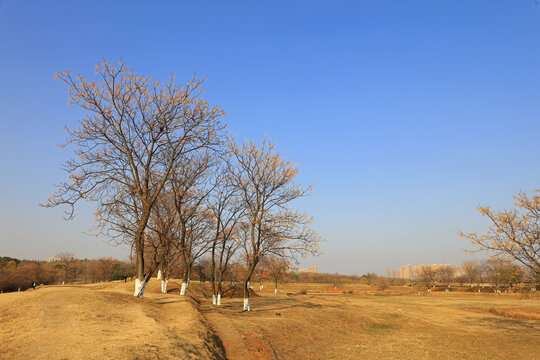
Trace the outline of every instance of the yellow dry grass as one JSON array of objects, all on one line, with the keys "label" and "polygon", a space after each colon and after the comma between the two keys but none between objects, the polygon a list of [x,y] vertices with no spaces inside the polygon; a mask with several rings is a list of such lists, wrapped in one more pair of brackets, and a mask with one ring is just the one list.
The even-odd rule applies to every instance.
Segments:
[{"label": "yellow dry grass", "polygon": [[538,298],[522,299],[515,295],[463,293],[434,293],[417,295],[416,290],[404,287],[383,290],[365,286],[335,287],[329,284],[291,284],[281,288],[278,294],[274,294],[272,285],[268,284],[251,299],[253,312],[242,313],[242,300],[238,298],[224,298],[222,307],[212,307],[207,284],[192,283],[190,289],[192,297],[179,297],[179,282],[170,281],[170,294],[159,294],[159,282],[152,279],[142,301],[132,297],[133,283],[106,283],[83,286],[52,286],[33,291],[0,295],[0,359],[213,359],[217,358],[242,359],[330,359],[540,359],[540,302]]},{"label": "yellow dry grass", "polygon": [[[178,292],[167,294],[159,293],[159,282],[153,279],[148,286],[143,301],[132,297],[133,283],[111,283],[83,286],[51,286],[19,293],[0,294],[0,336],[2,347],[0,353],[0,359],[197,359],[222,358],[223,353],[201,315],[194,308],[189,298],[178,296]],[[170,285],[178,287],[173,281]]]},{"label": "yellow dry grass", "polygon": [[492,307],[487,310],[493,314],[502,316],[510,318],[522,319],[531,320],[540,320],[540,309],[522,308],[494,308]]},{"label": "yellow dry grass", "polygon": [[[408,288],[392,288],[382,291],[366,286],[349,286],[345,288],[335,288],[327,284],[293,284],[285,286],[275,296],[271,284],[266,284],[259,297],[252,299],[253,312],[241,313],[241,302],[236,299],[225,299],[220,309],[204,304],[202,310],[220,336],[230,359],[275,359],[274,351],[279,359],[536,359],[540,359],[540,321],[510,318],[494,314],[486,309],[507,309],[518,308],[530,314],[540,311],[539,299],[522,299],[513,295],[438,293],[417,295],[415,290]],[[306,290],[308,295],[300,295],[301,290]]]}]

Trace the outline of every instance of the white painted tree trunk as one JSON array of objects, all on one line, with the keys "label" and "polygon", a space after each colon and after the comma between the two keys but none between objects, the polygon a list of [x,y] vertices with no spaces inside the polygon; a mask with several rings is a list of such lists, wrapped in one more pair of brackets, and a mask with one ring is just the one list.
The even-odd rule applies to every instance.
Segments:
[{"label": "white painted tree trunk", "polygon": [[134,296],[138,296],[140,290],[142,285],[142,281],[137,278],[136,280],[135,278],[135,285]]},{"label": "white painted tree trunk", "polygon": [[212,295],[212,303],[213,305],[217,305],[216,298],[216,296],[214,295]]},{"label": "white painted tree trunk", "polygon": [[243,311],[251,311],[249,302],[249,298],[244,298],[243,301]]},{"label": "white painted tree trunk", "polygon": [[147,283],[146,281],[142,281],[138,279],[136,279],[135,283],[135,287],[134,296],[136,296],[141,299],[143,298],[144,293]]},{"label": "white painted tree trunk", "polygon": [[221,304],[221,295],[222,294],[218,293],[217,298],[217,305],[220,306]]},{"label": "white painted tree trunk", "polygon": [[278,291],[276,287],[274,293],[277,294],[277,290]]},{"label": "white painted tree trunk", "polygon": [[161,283],[161,292],[163,293],[167,293],[168,279],[167,280],[163,280],[162,278]]},{"label": "white painted tree trunk", "polygon": [[180,293],[181,296],[184,296],[186,294],[187,284],[186,282],[182,282]]},{"label": "white painted tree trunk", "polygon": [[163,280],[162,272],[160,268],[158,271],[157,278],[159,280]]},{"label": "white painted tree trunk", "polygon": [[144,294],[145,289],[148,282],[146,281],[145,280],[142,284],[141,290],[139,296],[140,299],[142,299]]},{"label": "white painted tree trunk", "polygon": [[261,292],[264,287],[261,283],[260,285],[260,290]]}]

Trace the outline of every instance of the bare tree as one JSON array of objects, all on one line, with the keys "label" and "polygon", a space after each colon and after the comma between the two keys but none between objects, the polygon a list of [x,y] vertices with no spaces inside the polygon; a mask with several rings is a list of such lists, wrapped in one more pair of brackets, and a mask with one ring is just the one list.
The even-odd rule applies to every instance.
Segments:
[{"label": "bare tree", "polygon": [[442,265],[444,266],[440,266],[437,270],[437,280],[443,285],[450,287],[451,282],[454,280],[454,269],[449,265]]},{"label": "bare tree", "polygon": [[480,268],[478,264],[474,261],[467,261],[463,262],[462,267],[461,267],[463,271],[464,277],[471,287],[475,283],[479,284],[480,276]]},{"label": "bare tree", "polygon": [[197,261],[199,259],[209,251],[212,238],[212,218],[210,212],[205,209],[200,212],[197,212],[195,217],[190,217],[185,223],[185,228],[184,245],[181,251],[181,258],[183,261],[183,270],[184,268],[183,282],[180,295],[185,295],[185,291],[189,286],[191,275],[194,265]]},{"label": "bare tree", "polygon": [[55,257],[59,259],[59,265],[62,270],[62,282],[63,284],[67,282],[75,280],[78,274],[80,268],[74,253],[70,252],[59,252]]},{"label": "bare tree", "polygon": [[369,272],[363,276],[367,277],[366,278],[367,282],[369,286],[374,286],[375,284],[375,282],[378,277],[375,273],[369,273]]},{"label": "bare tree", "polygon": [[171,173],[170,182],[174,206],[176,210],[179,224],[179,231],[177,243],[180,252],[183,270],[183,276],[180,294],[184,296],[189,285],[191,271],[195,260],[201,256],[208,250],[209,234],[212,224],[211,213],[206,207],[205,201],[210,194],[212,189],[210,171],[215,161],[212,153],[205,151],[190,154],[187,158],[179,159]]},{"label": "bare tree", "polygon": [[231,175],[232,182],[239,189],[241,202],[245,210],[241,229],[241,247],[244,252],[247,268],[247,272],[243,282],[244,294],[244,302],[243,311],[250,311],[249,296],[249,283],[255,269],[264,256],[272,254],[279,257],[293,258],[297,255],[317,254],[320,237],[308,225],[312,222],[309,217],[290,208],[291,202],[308,195],[311,187],[304,187],[294,182],[299,170],[290,162],[281,158],[277,153],[273,144],[266,139],[258,147],[253,141],[239,146],[231,140],[228,148],[235,162],[235,167]]},{"label": "bare tree", "polygon": [[435,269],[430,266],[421,266],[416,276],[416,278],[419,284],[424,285],[428,290],[428,292],[431,292],[431,289],[435,284],[437,276],[437,270]]},{"label": "bare tree", "polygon": [[116,222],[117,211],[106,211],[120,201],[130,205],[125,209],[130,211],[128,215],[122,214],[129,228],[136,255],[136,278],[134,295],[142,298],[145,285],[151,274],[144,274],[144,249],[147,226],[151,212],[175,164],[181,157],[204,148],[219,144],[222,127],[220,117],[223,113],[220,108],[210,108],[209,104],[200,98],[202,81],[195,78],[184,86],[177,86],[172,75],[169,81],[161,83],[150,78],[136,75],[122,63],[114,65],[104,62],[95,68],[99,81],[89,81],[80,75],[75,77],[69,72],[61,72],[56,75],[68,86],[70,102],[81,106],[88,114],[74,130],[66,128],[67,136],[65,145],[75,146],[76,156],[65,163],[64,170],[69,173],[70,182],[60,184],[55,194],[49,198],[45,206],[68,205],[67,218],[73,218],[75,204],[81,199],[98,202],[96,220],[104,227]]},{"label": "bare tree", "polygon": [[285,278],[287,269],[289,269],[290,265],[287,260],[287,258],[283,258],[272,256],[267,259],[267,268],[268,274],[274,282],[275,286],[274,293],[277,294],[278,286],[278,282],[283,280]]},{"label": "bare tree", "polygon": [[492,258],[484,262],[486,279],[495,292],[501,292],[501,287],[508,287],[511,289],[516,284],[520,282],[524,274],[523,270],[517,265],[508,260],[497,258]]},{"label": "bare tree", "polygon": [[195,270],[198,276],[201,283],[205,283],[211,276],[211,259],[207,256],[201,256],[196,262],[194,266],[194,270]]},{"label": "bare tree", "polygon": [[118,263],[118,261],[109,257],[110,258],[101,258],[96,261],[96,269],[95,269],[97,277],[100,281],[108,281],[112,280],[113,275],[114,271],[114,265]]},{"label": "bare tree", "polygon": [[238,197],[239,193],[238,188],[231,183],[231,165],[225,158],[221,166],[216,168],[215,175],[215,185],[213,190],[207,201],[207,207],[213,215],[214,235],[210,245],[211,249],[211,278],[213,295],[212,296],[212,303],[215,305],[221,305],[222,290],[222,284],[224,276],[228,269],[229,264],[239,245],[237,237],[238,232],[237,226],[243,214],[243,207]]},{"label": "bare tree", "polygon": [[149,227],[156,235],[150,239],[149,247],[151,252],[150,256],[157,264],[158,273],[157,277],[161,282],[161,293],[167,293],[168,280],[174,267],[178,265],[180,254],[177,244],[178,234],[178,218],[176,210],[174,206],[174,195],[170,189],[166,189],[160,196],[152,212]]},{"label": "bare tree", "polygon": [[523,192],[519,193],[514,197],[515,201],[515,209],[497,212],[488,207],[478,207],[478,209],[483,216],[487,216],[492,222],[485,235],[479,235],[475,233],[467,233],[461,232],[460,236],[468,239],[481,250],[485,251],[494,252],[496,256],[503,258],[508,258],[516,261],[529,269],[535,274],[537,283],[540,283],[540,189],[535,189],[532,196],[529,196]]},{"label": "bare tree", "polygon": [[259,291],[262,291],[264,287],[264,281],[268,274],[268,266],[269,256],[264,256],[266,257],[262,257],[255,269],[254,272],[255,278],[258,280],[259,284]]}]

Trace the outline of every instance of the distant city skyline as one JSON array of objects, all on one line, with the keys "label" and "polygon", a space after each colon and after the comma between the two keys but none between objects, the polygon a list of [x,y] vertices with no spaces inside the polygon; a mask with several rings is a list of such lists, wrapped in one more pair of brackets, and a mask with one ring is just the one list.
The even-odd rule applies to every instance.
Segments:
[{"label": "distant city skyline", "polygon": [[464,274],[461,268],[461,264],[457,265],[447,264],[423,264],[413,265],[409,264],[401,266],[397,269],[386,269],[386,276],[390,278],[412,279],[416,277],[424,268],[428,268],[432,270],[438,270],[439,268],[448,267],[453,268],[455,277]]},{"label": "distant city skyline", "polygon": [[404,264],[441,263],[460,264],[473,256],[463,251],[474,249],[468,240],[459,238],[458,231],[484,232],[489,222],[476,211],[477,205],[489,205],[496,209],[511,209],[516,192],[529,191],[540,186],[540,169],[538,164],[540,123],[540,8],[534,1],[500,2],[487,1],[415,2],[392,1],[338,2],[305,1],[291,2],[192,2],[147,4],[143,2],[20,2],[7,0],[0,2],[0,156],[0,256],[45,260],[64,250],[75,253],[79,258],[129,257],[130,247],[109,245],[106,238],[87,235],[93,223],[94,204],[79,204],[75,221],[63,221],[62,210],[38,207],[56,190],[53,185],[68,180],[61,167],[74,150],[55,148],[64,138],[63,125],[75,126],[86,114],[75,106],[67,107],[67,88],[52,78],[59,69],[93,77],[95,65],[105,59],[114,64],[122,59],[138,73],[162,80],[174,73],[178,82],[185,82],[195,73],[206,78],[204,98],[225,109],[228,129],[242,139],[260,140],[266,133],[275,142],[281,155],[299,165],[301,183],[313,185],[313,196],[296,202],[295,207],[314,217],[313,227],[328,242],[321,244],[322,256],[301,260],[299,268],[317,264],[322,273],[361,274],[373,272],[381,275]]}]

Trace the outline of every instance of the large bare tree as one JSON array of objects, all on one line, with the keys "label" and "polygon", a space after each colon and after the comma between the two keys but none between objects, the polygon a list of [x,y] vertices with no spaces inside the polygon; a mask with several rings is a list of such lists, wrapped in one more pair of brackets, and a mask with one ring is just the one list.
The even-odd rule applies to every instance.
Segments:
[{"label": "large bare tree", "polygon": [[214,188],[211,194],[208,198],[207,207],[212,213],[213,217],[214,235],[210,245],[211,259],[211,278],[213,294],[211,302],[215,305],[221,305],[222,287],[224,276],[228,269],[231,261],[239,246],[238,237],[238,231],[237,227],[243,215],[243,206],[239,198],[239,190],[231,181],[231,172],[232,168],[230,162],[225,159],[220,167],[216,168],[214,180],[215,184]]},{"label": "large bare tree", "polygon": [[[158,198],[177,160],[187,154],[219,144],[222,126],[220,118],[224,111],[217,107],[211,108],[209,104],[200,97],[202,81],[195,78],[182,86],[176,84],[173,76],[166,82],[155,81],[149,76],[138,76],[122,63],[115,65],[104,62],[96,66],[97,81],[90,81],[81,76],[74,76],[69,72],[60,72],[56,75],[68,86],[70,103],[76,103],[89,114],[73,129],[66,128],[67,136],[65,145],[75,146],[75,157],[65,163],[64,169],[69,175],[70,181],[59,184],[54,195],[47,200],[46,206],[68,205],[67,218],[73,218],[75,204],[82,199],[96,202],[101,209],[113,206],[118,199],[127,199],[136,210],[130,214],[134,246],[136,254],[136,282],[134,295],[142,297],[144,289],[143,283],[147,282],[150,274],[144,274],[144,252],[145,234],[152,209]],[[112,220],[99,214],[110,215],[115,212],[100,211],[97,215],[97,221],[106,224]]]},{"label": "large bare tree", "polygon": [[149,228],[151,229],[155,236],[150,238],[149,247],[151,252],[150,257],[156,260],[158,271],[157,277],[161,282],[161,293],[167,293],[168,280],[174,267],[178,265],[180,254],[177,244],[178,234],[178,219],[175,207],[173,202],[174,198],[169,188],[161,193],[158,201],[153,209],[149,224]]},{"label": "large bare tree", "polygon": [[293,258],[298,255],[317,254],[320,237],[316,232],[309,228],[312,219],[305,214],[292,209],[290,205],[293,201],[308,195],[311,188],[303,186],[295,182],[298,171],[297,167],[289,161],[282,158],[277,152],[274,146],[269,140],[265,139],[259,146],[251,141],[238,146],[232,139],[228,143],[228,148],[235,163],[235,168],[231,175],[231,180],[239,190],[241,202],[244,208],[243,223],[241,229],[241,247],[244,252],[247,268],[246,276],[243,280],[244,296],[243,311],[250,311],[249,294],[249,284],[256,267],[264,256],[271,254],[278,257]]},{"label": "large bare tree", "polygon": [[496,256],[513,260],[523,265],[535,274],[536,282],[540,284],[540,189],[535,189],[531,197],[522,191],[515,196],[515,209],[509,210],[495,211],[488,207],[477,207],[481,214],[488,217],[492,224],[484,235],[479,235],[475,233],[467,233],[461,232],[460,236],[468,239],[481,250],[495,253]]},{"label": "large bare tree", "polygon": [[179,160],[172,170],[169,182],[171,187],[173,200],[179,227],[177,245],[180,251],[180,257],[183,269],[183,276],[180,294],[185,295],[190,279],[192,267],[195,261],[209,249],[211,221],[211,212],[205,207],[205,201],[211,193],[213,187],[211,179],[211,169],[215,161],[213,152],[207,151],[199,151]]}]

